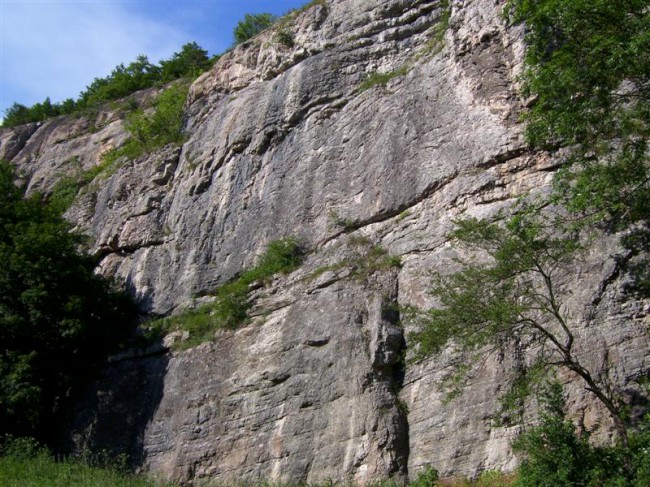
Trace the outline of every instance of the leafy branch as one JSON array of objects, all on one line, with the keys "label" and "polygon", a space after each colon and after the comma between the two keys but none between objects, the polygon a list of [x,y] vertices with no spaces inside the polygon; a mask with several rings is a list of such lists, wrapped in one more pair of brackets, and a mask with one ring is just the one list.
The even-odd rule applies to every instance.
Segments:
[{"label": "leafy branch", "polygon": [[574,372],[605,407],[613,420],[621,443],[627,445],[627,432],[624,421],[624,408],[607,384],[596,377],[581,361],[575,352],[577,322],[572,319],[561,297],[567,295],[561,276],[580,254],[581,247],[575,233],[558,232],[533,209],[523,207],[513,216],[500,223],[469,219],[457,221],[455,229],[449,236],[467,257],[456,259],[462,270],[448,275],[434,275],[431,292],[438,300],[439,306],[428,311],[415,314],[418,330],[410,337],[417,346],[415,357],[421,358],[439,353],[452,341],[461,351],[482,354],[489,349],[495,350],[503,343],[513,339],[535,345],[539,351],[536,365],[548,370],[557,366]]}]

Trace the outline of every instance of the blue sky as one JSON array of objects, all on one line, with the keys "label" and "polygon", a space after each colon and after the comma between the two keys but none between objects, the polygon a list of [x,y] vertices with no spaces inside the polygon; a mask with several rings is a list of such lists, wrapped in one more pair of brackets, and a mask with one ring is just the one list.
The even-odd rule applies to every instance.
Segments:
[{"label": "blue sky", "polygon": [[211,54],[221,53],[232,44],[232,31],[238,21],[247,13],[271,12],[277,15],[305,4],[308,0],[10,0],[0,0],[0,115],[15,102],[29,106],[49,96],[53,102],[76,97],[94,78],[107,76],[116,65],[133,61],[138,54],[146,54],[153,63],[170,56],[188,42],[195,41]]}]

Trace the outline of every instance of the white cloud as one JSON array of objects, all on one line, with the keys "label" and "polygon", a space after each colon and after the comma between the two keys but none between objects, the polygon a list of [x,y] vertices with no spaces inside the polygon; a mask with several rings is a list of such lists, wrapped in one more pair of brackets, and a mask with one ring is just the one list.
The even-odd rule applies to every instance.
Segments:
[{"label": "white cloud", "polygon": [[49,96],[55,102],[69,97],[74,98],[96,77],[105,76],[119,63],[130,63],[139,54],[147,54],[152,63],[169,56],[181,46],[188,36],[178,28],[165,22],[152,20],[144,17],[126,4],[109,1],[90,1],[0,0],[1,15],[1,30],[2,96],[1,105],[4,110],[15,101],[30,105]]}]

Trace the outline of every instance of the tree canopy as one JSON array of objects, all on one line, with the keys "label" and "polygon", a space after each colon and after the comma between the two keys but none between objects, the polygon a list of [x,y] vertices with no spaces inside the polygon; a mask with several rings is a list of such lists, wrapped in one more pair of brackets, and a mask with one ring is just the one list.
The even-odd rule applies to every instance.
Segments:
[{"label": "tree canopy", "polygon": [[181,51],[173,54],[169,59],[160,61],[160,75],[164,83],[184,77],[195,77],[210,68],[214,60],[209,58],[207,51],[203,49],[195,42],[183,45]]},{"label": "tree canopy", "polygon": [[566,167],[556,180],[557,197],[572,211],[590,216],[588,223],[608,224],[614,231],[647,219],[650,206],[650,190],[648,168],[648,138],[650,134],[650,2],[646,0],[511,0],[508,7],[513,21],[525,21],[527,46],[523,76],[523,93],[535,101],[526,116],[528,140],[533,147],[552,150],[561,146],[570,148]]},{"label": "tree canopy", "polygon": [[132,329],[135,308],[125,294],[113,290],[109,283],[93,273],[95,261],[77,250],[83,241],[79,235],[71,233],[69,224],[63,219],[57,209],[43,202],[39,195],[24,199],[24,191],[14,184],[15,177],[12,166],[0,161],[0,344],[0,434],[31,435],[47,440],[78,387],[91,377],[109,353],[114,350]]},{"label": "tree canopy", "polygon": [[235,44],[240,44],[250,39],[262,31],[273,25],[277,19],[273,14],[267,13],[260,13],[258,14],[246,14],[244,19],[238,22],[233,32]]},{"label": "tree canopy", "polygon": [[43,103],[37,103],[30,107],[15,102],[6,112],[1,126],[10,127],[27,123],[42,121],[49,118],[99,106],[105,103],[123,98],[137,91],[155,86],[161,86],[174,80],[182,78],[194,78],[208,69],[216,59],[208,57],[208,53],[195,42],[184,44],[179,52],[174,53],[169,59],[160,61],[159,65],[152,64],[146,56],[140,55],[132,62],[127,65],[121,64],[114,68],[109,76],[96,79],[80,94],[76,101],[72,99],[65,100],[61,103],[52,103],[48,97]]}]

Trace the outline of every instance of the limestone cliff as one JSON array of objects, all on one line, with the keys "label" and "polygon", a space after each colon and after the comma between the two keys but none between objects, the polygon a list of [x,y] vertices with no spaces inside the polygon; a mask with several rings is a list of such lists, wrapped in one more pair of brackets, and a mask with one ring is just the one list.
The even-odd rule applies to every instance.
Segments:
[{"label": "limestone cliff", "polygon": [[[450,354],[405,367],[402,358],[409,332],[401,326],[396,304],[429,305],[428,272],[449,267],[454,252],[444,237],[455,218],[464,214],[487,216],[509,204],[519,195],[547,187],[556,165],[547,156],[527,151],[518,117],[523,108],[515,83],[523,52],[522,29],[504,25],[501,0],[452,0],[449,22],[444,17],[447,2],[436,0],[330,0],[317,3],[232,51],[193,84],[186,108],[186,142],[124,164],[81,194],[66,216],[94,240],[92,251],[102,259],[97,272],[118,278],[136,297],[143,311],[162,315],[175,311],[251,266],[269,241],[288,235],[299,237],[311,251],[303,267],[255,292],[251,324],[239,330],[219,332],[214,341],[183,352],[164,350],[113,360],[80,409],[72,437],[78,447],[108,447],[128,452],[145,470],[184,482],[203,478],[299,481],[348,480],[363,482],[386,477],[406,478],[427,463],[444,473],[472,475],[483,469],[512,468],[516,462],[508,446],[519,426],[493,426],[497,395],[525,353],[514,345],[476,367],[474,378],[461,396],[447,403],[438,386]],[[574,283],[573,312],[582,326],[578,334],[585,361],[623,387],[649,370],[647,325],[648,303],[622,300],[623,281],[614,262],[615,241],[602,241],[578,269],[567,270],[567,280]],[[62,175],[99,165],[102,153],[126,140],[121,111],[107,108],[95,117],[62,118],[0,132],[0,154],[25,172],[31,190],[49,190]],[[363,255],[368,241],[401,258],[403,265],[355,276],[345,262]],[[607,435],[607,418],[584,390],[567,375],[572,411]],[[374,73],[390,73],[381,83],[361,85]],[[278,28],[290,33],[294,44],[279,42]]]}]

